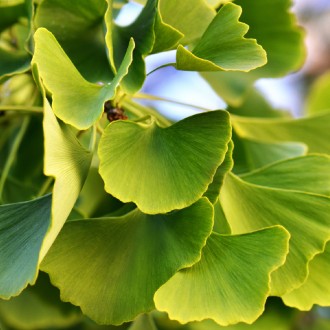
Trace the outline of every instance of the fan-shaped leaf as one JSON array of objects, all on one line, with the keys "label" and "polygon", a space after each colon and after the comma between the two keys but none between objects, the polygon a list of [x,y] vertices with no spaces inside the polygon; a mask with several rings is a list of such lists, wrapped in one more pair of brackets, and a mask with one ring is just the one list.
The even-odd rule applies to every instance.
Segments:
[{"label": "fan-shaped leaf", "polygon": [[192,53],[180,45],[177,51],[177,60],[176,67],[180,70],[205,71],[219,71],[224,70],[245,71],[249,71],[263,65],[267,62],[266,58],[266,54],[262,48],[252,39],[245,39],[244,36],[248,29],[247,25],[238,21],[241,14],[241,8],[233,4],[229,3],[222,7],[192,51]]},{"label": "fan-shaped leaf", "polygon": [[189,267],[199,260],[201,256],[201,250],[211,232],[213,224],[213,212],[211,204],[206,199],[202,199],[190,207],[167,215],[145,215],[137,209],[120,218],[105,218],[86,220],[71,221],[66,224],[40,267],[49,273],[53,284],[59,287],[61,291],[61,299],[80,306],[83,312],[100,324],[119,324],[133,319],[140,313],[154,309],[153,298],[155,291],[181,268]]},{"label": "fan-shaped leaf", "polygon": [[216,170],[224,160],[231,134],[228,113],[224,111],[212,111],[187,118],[167,128],[160,128],[153,119],[147,123],[143,122],[119,121],[109,124],[105,130],[99,145],[100,173],[105,183],[105,190],[123,202],[135,202],[144,213],[165,213],[175,209],[180,209],[190,205],[199,199],[207,189],[208,185],[212,182]]},{"label": "fan-shaped leaf", "polygon": [[[291,233],[290,246],[290,250],[285,264],[272,274],[272,279],[271,286],[273,295],[282,295],[301,285],[306,280],[308,273],[307,267],[310,260],[318,253],[323,251],[325,243],[330,237],[329,220],[330,200],[328,197],[300,191],[284,189],[277,189],[266,186],[256,185],[242,180],[232,174],[227,175],[220,194],[220,199],[226,218],[229,223],[233,233],[242,233],[251,231],[278,224],[282,225]],[[276,180],[280,181],[281,177],[277,175]]]},{"label": "fan-shaped leaf", "polygon": [[281,227],[273,227],[249,234],[233,236],[221,235],[214,233],[210,236],[204,249],[201,260],[191,268],[182,270],[176,274],[155,293],[155,303],[158,310],[167,312],[170,318],[184,323],[192,321],[199,321],[209,318],[222,325],[227,325],[240,322],[252,323],[263,311],[265,302],[269,292],[270,273],[284,263],[288,248],[289,234]]},{"label": "fan-shaped leaf", "polygon": [[87,82],[80,74],[74,66],[54,37],[50,32],[43,28],[39,28],[35,34],[35,51],[33,59],[33,63],[37,66],[40,76],[44,85],[52,94],[53,101],[52,106],[56,115],[65,122],[70,124],[80,129],[85,129],[89,127],[100,118],[104,110],[104,101],[114,98],[117,88],[121,80],[126,74],[132,60],[132,54],[134,47],[134,41],[130,42],[127,52],[116,76],[111,83],[103,86]]},{"label": "fan-shaped leaf", "polygon": [[59,123],[54,114],[46,98],[44,98],[44,123],[43,121],[45,150],[44,169],[45,174],[54,178],[55,180],[53,191],[52,214],[52,224],[45,238],[40,255],[40,261],[41,261],[54,241],[70,213],[75,203],[86,178],[92,157],[92,153],[84,148],[77,139],[71,127],[67,125]]},{"label": "fan-shaped leaf", "polygon": [[69,1],[61,0],[44,0],[38,5],[34,22],[37,27],[43,27],[52,32],[63,48],[85,79],[93,82],[104,81],[110,81],[113,77],[107,58],[105,43],[103,32],[103,19],[106,8],[106,4],[104,0],[73,0]]}]

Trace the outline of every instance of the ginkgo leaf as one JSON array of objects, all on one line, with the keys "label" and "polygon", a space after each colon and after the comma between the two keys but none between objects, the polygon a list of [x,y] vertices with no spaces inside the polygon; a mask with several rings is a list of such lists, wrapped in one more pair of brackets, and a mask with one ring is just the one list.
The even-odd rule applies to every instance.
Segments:
[{"label": "ginkgo leaf", "polygon": [[121,66],[112,82],[102,86],[88,82],[82,77],[56,40],[50,32],[43,28],[39,28],[35,34],[35,50],[33,58],[33,63],[37,66],[39,74],[45,87],[51,92],[53,101],[52,106],[56,116],[65,122],[70,124],[80,129],[86,129],[95,123],[103,114],[105,101],[109,100],[114,98],[118,86],[122,78],[127,74],[128,68],[132,61],[132,53],[135,46],[132,40],[129,45]]},{"label": "ginkgo leaf", "polygon": [[[110,123],[105,130],[99,143],[100,173],[105,183],[105,190],[115,197],[124,202],[135,202],[142,212],[153,214],[158,213],[165,213],[175,209],[179,209],[189,206],[200,198],[205,192],[212,181],[218,167],[224,160],[231,134],[228,112],[223,111],[213,111],[189,117],[167,128],[160,128],[152,118],[147,122],[118,121]],[[192,138],[195,143],[190,143]]]},{"label": "ginkgo leaf", "polygon": [[314,116],[300,118],[296,119],[276,118],[251,118],[232,115],[231,118],[232,124],[235,131],[240,137],[260,141],[258,142],[274,143],[294,141],[295,142],[301,142],[307,145],[310,152],[330,153],[330,145],[328,142],[330,138],[330,132],[329,128],[330,122],[330,114],[329,110],[324,112],[315,114]]},{"label": "ginkgo leaf", "polygon": [[330,85],[330,70],[317,79],[312,85],[306,100],[306,112],[311,115],[321,112],[324,110],[330,110],[330,97],[329,93]]},{"label": "ginkgo leaf", "polygon": [[40,271],[36,284],[34,286],[30,286],[17,297],[12,298],[8,301],[0,300],[0,314],[1,318],[7,325],[21,330],[42,329],[52,327],[65,327],[77,323],[82,317],[80,310],[74,306],[67,303],[63,303],[60,299],[59,290],[50,284],[48,276]]},{"label": "ginkgo leaf", "polygon": [[53,190],[52,213],[52,219],[51,226],[44,240],[40,254],[40,261],[42,260],[57,236],[63,226],[73,207],[76,201],[84,183],[92,160],[92,153],[81,145],[74,132],[70,126],[58,122],[45,96],[44,101],[44,122],[43,120],[45,153],[44,160],[44,174],[55,179]]},{"label": "ginkgo leaf", "polygon": [[257,43],[255,39],[245,39],[244,36],[248,29],[247,25],[238,21],[242,11],[239,6],[230,3],[223,6],[219,11],[191,52],[180,45],[177,51],[176,64],[176,68],[180,70],[205,71],[220,71],[224,70],[245,71],[249,71],[263,65],[267,62],[265,51]]},{"label": "ginkgo leaf", "polygon": [[[34,21],[36,27],[43,27],[52,32],[78,70],[84,78],[92,82],[96,82],[101,81],[106,82],[110,81],[113,77],[107,58],[103,29],[103,20],[106,7],[105,1],[95,0],[73,0],[69,1],[57,0],[44,0],[38,5]],[[61,24],[57,24],[60,20]]]},{"label": "ginkgo leaf", "polygon": [[309,263],[309,274],[307,280],[298,288],[283,296],[283,300],[286,305],[297,308],[301,310],[310,310],[313,306],[315,304],[322,306],[330,306],[330,288],[329,284],[330,262],[330,242],[328,242],[324,251],[321,253],[315,256],[313,260]]},{"label": "ginkgo leaf", "polygon": [[52,283],[61,289],[61,300],[70,302],[81,307],[81,311],[100,324],[113,324],[117,325],[132,320],[139,314],[154,309],[153,296],[156,290],[180,269],[191,266],[201,258],[201,250],[211,232],[213,224],[213,212],[212,205],[204,198],[188,208],[165,215],[147,215],[142,213],[137,209],[122,217],[114,218],[85,219],[67,222],[54,244],[41,265],[41,269],[49,273]]},{"label": "ginkgo leaf", "polygon": [[[220,199],[226,218],[234,234],[247,232],[274,225],[281,225],[287,229],[291,235],[290,244],[290,250],[285,264],[272,274],[271,291],[272,295],[282,295],[300,286],[306,279],[308,275],[308,264],[313,257],[324,249],[325,242],[330,239],[329,219],[330,197],[294,190],[275,188],[253,184],[243,180],[232,174],[228,174],[222,187]],[[282,176],[277,176],[275,180],[280,181]],[[249,180],[252,181],[252,175]]]},{"label": "ginkgo leaf", "polygon": [[265,50],[267,54],[267,64],[248,73],[240,72],[206,72],[202,74],[203,78],[213,87],[214,91],[220,95],[228,104],[236,106],[242,104],[253,84],[258,78],[275,77],[280,77],[297,70],[302,66],[306,54],[304,40],[304,31],[298,26],[296,18],[290,9],[292,2],[291,0],[254,0],[253,2],[241,0],[237,0],[234,2],[242,7],[242,14],[241,21],[245,23],[250,27],[247,33],[247,38],[255,38],[258,42]]},{"label": "ginkgo leaf", "polygon": [[183,1],[169,0],[159,0],[159,14],[164,22],[183,34],[181,39],[180,37],[180,44],[186,45],[195,41],[200,38],[211,22],[216,15],[216,11],[210,7],[202,0],[189,0],[189,10],[187,10],[187,3]]},{"label": "ginkgo leaf", "polygon": [[306,155],[308,156],[299,157],[277,162],[241,176],[243,180],[254,184],[276,188],[295,190],[309,192],[317,194],[325,195],[330,197],[330,156],[324,155]]},{"label": "ginkgo leaf", "polygon": [[46,196],[32,200],[32,201],[1,205],[0,210],[0,297],[6,299],[19,294],[28,284],[33,284],[37,279],[39,254],[44,237],[50,225],[51,201],[51,194]]},{"label": "ginkgo leaf", "polygon": [[273,227],[248,234],[232,236],[213,233],[208,240],[203,252],[201,260],[190,268],[181,270],[176,274],[157,291],[154,298],[157,309],[168,313],[170,318],[177,320],[182,323],[211,319],[222,325],[227,325],[240,322],[253,323],[264,310],[264,305],[270,289],[269,285],[271,272],[284,263],[288,249],[289,233],[281,227]]}]

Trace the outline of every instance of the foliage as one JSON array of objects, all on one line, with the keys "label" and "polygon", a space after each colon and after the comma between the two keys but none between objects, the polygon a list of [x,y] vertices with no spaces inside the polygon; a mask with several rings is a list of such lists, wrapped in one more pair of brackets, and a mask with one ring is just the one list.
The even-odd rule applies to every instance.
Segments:
[{"label": "foliage", "polygon": [[[140,0],[141,10],[135,21],[125,26],[118,25],[116,18],[127,0],[0,0],[0,322],[4,329],[36,329],[45,328],[158,330],[167,329],[195,330],[246,329],[290,329],[293,324],[299,328],[305,315],[284,305],[307,311],[315,305],[330,306],[330,290],[328,278],[330,266],[330,129],[329,72],[315,82],[307,99],[306,115],[297,119],[282,111],[273,109],[253,85],[258,78],[280,77],[298,69],[304,61],[304,34],[290,10],[290,0],[221,1],[211,0]],[[207,111],[198,107],[199,113],[174,123],[155,108],[136,101],[142,98],[158,99],[140,92],[147,77],[145,60],[149,55],[176,49],[176,62],[165,64],[179,70],[196,71],[228,105],[226,110]],[[327,321],[317,318],[310,329],[330,326]]]}]

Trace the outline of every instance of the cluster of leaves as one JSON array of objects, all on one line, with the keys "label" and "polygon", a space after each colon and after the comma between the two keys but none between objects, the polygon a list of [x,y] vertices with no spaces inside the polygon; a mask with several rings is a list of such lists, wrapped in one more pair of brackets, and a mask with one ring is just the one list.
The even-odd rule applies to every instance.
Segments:
[{"label": "cluster of leaves", "polygon": [[[306,117],[295,119],[285,112],[273,109],[253,87],[255,80],[265,77],[279,77],[299,68],[304,60],[303,34],[289,10],[290,0],[223,1],[219,0],[156,0],[140,1],[144,6],[139,15],[129,26],[119,26],[115,20],[126,0],[8,0],[0,2],[0,112],[0,298],[0,315],[4,324],[17,329],[29,329],[78,325],[80,329],[98,329],[83,314],[100,324],[119,325],[123,329],[217,329],[240,322],[254,323],[263,312],[268,296],[277,296],[288,306],[309,311],[314,304],[325,306],[330,305],[330,288],[327,278],[330,267],[330,171],[330,129],[329,74],[322,77],[313,88],[307,103]],[[176,63],[168,63],[178,70],[197,71],[228,104],[228,109],[203,112],[174,123],[159,113],[156,108],[143,106],[136,101],[146,78],[145,58],[149,55],[176,49]],[[274,300],[263,316],[255,324],[263,329],[278,316],[279,300]],[[293,320],[291,314],[283,320],[283,328]],[[246,329],[240,325],[231,329]]]}]

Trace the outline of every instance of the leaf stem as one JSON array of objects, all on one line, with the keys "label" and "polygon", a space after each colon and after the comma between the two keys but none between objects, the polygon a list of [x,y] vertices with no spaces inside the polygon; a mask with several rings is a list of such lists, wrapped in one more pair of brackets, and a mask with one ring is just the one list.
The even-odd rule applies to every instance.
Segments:
[{"label": "leaf stem", "polygon": [[167,119],[158,112],[157,111],[153,109],[142,105],[129,99],[130,100],[126,100],[123,102],[123,106],[130,112],[138,117],[143,117],[147,115],[149,115],[155,117],[159,123],[160,124],[166,127],[170,126],[172,123],[171,121]]},{"label": "leaf stem", "polygon": [[12,165],[15,160],[18,150],[28,126],[30,119],[29,117],[25,117],[22,122],[22,124],[15,138],[8,157],[5,163],[0,180],[0,200],[2,203],[2,197],[4,185],[10,171]]},{"label": "leaf stem", "polygon": [[162,65],[158,67],[157,67],[148,73],[147,72],[147,76],[148,76],[155,72],[156,71],[165,67],[173,66],[174,68],[176,67],[176,63],[168,63],[163,65]]},{"label": "leaf stem", "polygon": [[0,111],[16,111],[29,112],[38,113],[42,114],[43,113],[43,109],[42,107],[32,106],[25,106],[4,105],[0,106]]},{"label": "leaf stem", "polygon": [[145,99],[150,100],[161,101],[175,104],[184,106],[191,107],[201,110],[206,111],[211,111],[210,109],[192,104],[183,102],[177,101],[173,99],[170,99],[156,96],[144,93],[138,93],[133,96],[133,98]]}]

